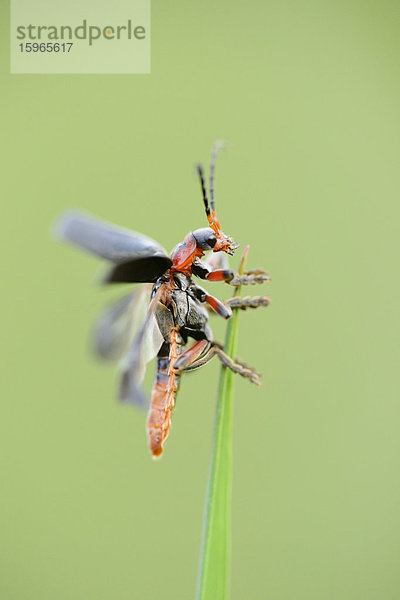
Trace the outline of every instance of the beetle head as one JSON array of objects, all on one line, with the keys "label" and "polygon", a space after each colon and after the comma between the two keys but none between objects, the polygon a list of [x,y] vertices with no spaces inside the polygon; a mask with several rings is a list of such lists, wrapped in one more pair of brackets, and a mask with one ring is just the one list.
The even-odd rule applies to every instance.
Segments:
[{"label": "beetle head", "polygon": [[210,204],[208,200],[203,169],[201,165],[197,165],[197,171],[199,175],[206,214],[210,229],[210,239],[214,233],[215,243],[212,244],[212,248],[213,252],[220,252],[222,251],[232,256],[238,247],[238,244],[234,242],[231,238],[222,232],[220,225],[215,213],[215,206],[213,188],[213,179],[216,153],[219,146],[214,145],[210,168]]},{"label": "beetle head", "polygon": [[204,251],[210,251],[217,252],[224,251],[233,256],[235,249],[239,246],[233,242],[233,241],[220,230],[216,232],[214,227],[208,227],[195,230],[193,234],[196,240],[197,247]]}]

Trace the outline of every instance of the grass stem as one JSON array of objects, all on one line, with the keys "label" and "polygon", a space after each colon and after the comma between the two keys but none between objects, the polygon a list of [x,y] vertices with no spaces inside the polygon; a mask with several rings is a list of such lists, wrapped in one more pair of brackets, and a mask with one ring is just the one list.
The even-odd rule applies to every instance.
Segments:
[{"label": "grass stem", "polygon": [[[230,579],[231,527],[232,454],[232,395],[233,391],[232,378],[233,374],[231,370],[222,365],[219,384],[210,467],[205,502],[199,568],[196,595],[196,600],[227,600],[229,592]],[[238,333],[238,310],[234,310],[233,315],[228,324],[227,329],[224,350],[229,357],[235,358]],[[239,275],[243,274],[244,266],[249,246],[243,252],[239,268]],[[241,287],[236,287],[234,297],[239,295]]]}]

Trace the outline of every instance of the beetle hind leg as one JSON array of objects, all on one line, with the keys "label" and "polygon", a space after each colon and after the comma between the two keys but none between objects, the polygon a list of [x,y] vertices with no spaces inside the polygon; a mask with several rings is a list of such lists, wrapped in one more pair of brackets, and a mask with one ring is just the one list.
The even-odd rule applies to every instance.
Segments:
[{"label": "beetle hind leg", "polygon": [[233,360],[224,352],[221,346],[218,342],[210,342],[207,340],[200,340],[179,357],[174,363],[174,371],[178,373],[187,372],[197,369],[208,363],[216,355],[224,366],[228,368],[235,373],[240,375],[255,384],[261,386],[260,378],[260,374],[254,369],[245,363],[237,359]]},{"label": "beetle hind leg", "polygon": [[240,375],[245,378],[249,380],[256,385],[261,387],[260,374],[256,370],[245,363],[237,359],[233,359],[228,356],[222,349],[217,346],[214,346],[214,351],[217,356],[223,365],[228,368],[233,372]]},{"label": "beetle hind leg", "polygon": [[211,359],[213,355],[211,355],[205,362],[197,363],[202,360],[203,355],[207,356],[209,352],[212,347],[211,343],[207,339],[203,339],[196,342],[187,350],[178,357],[175,361],[173,365],[174,370],[178,373],[184,371],[192,370],[201,366],[207,362]]}]

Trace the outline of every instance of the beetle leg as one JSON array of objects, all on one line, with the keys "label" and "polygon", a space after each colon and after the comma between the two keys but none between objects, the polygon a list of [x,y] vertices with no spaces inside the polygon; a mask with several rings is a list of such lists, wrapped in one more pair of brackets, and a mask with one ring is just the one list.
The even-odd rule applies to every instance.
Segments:
[{"label": "beetle leg", "polygon": [[205,353],[209,350],[211,346],[211,342],[205,339],[196,342],[187,350],[178,357],[175,361],[173,365],[174,370],[178,372],[186,370],[201,357],[201,355]]},{"label": "beetle leg", "polygon": [[232,316],[232,312],[229,306],[228,306],[216,298],[205,293],[204,300],[217,314],[226,319],[230,318]]},{"label": "beetle leg", "polygon": [[186,365],[184,369],[176,369],[179,373],[192,371],[206,364],[215,356],[216,352],[212,344],[207,351],[202,355],[198,359],[191,363]]},{"label": "beetle leg", "polygon": [[224,263],[223,268],[215,268],[211,265],[205,261],[201,261],[200,259],[196,259],[192,265],[192,273],[201,279],[211,281],[224,281],[228,283],[234,278],[234,272],[230,269]]},{"label": "beetle leg", "polygon": [[230,269],[218,269],[208,273],[205,278],[206,280],[211,281],[223,281],[227,283],[230,283],[234,278],[234,272]]},{"label": "beetle leg", "polygon": [[245,369],[249,370],[256,375],[259,379],[261,376],[261,374],[254,368],[250,366],[246,363],[237,358],[234,359],[235,364],[241,366]]},{"label": "beetle leg", "polygon": [[267,281],[270,281],[270,278],[267,272],[261,269],[255,269],[246,272],[242,275],[235,275],[233,279],[229,281],[229,285],[236,287],[243,285],[250,285],[261,284]]},{"label": "beetle leg", "polygon": [[263,306],[265,307],[270,304],[270,300],[269,296],[258,296],[250,297],[252,296],[247,296],[242,298],[238,297],[233,297],[224,302],[232,309],[239,309],[244,310],[248,308],[255,308]]},{"label": "beetle leg", "polygon": [[225,367],[247,379],[248,379],[253,383],[259,386],[263,385],[259,380],[260,374],[256,370],[242,362],[236,359],[234,360],[229,357],[225,352],[218,347],[214,347],[214,352]]},{"label": "beetle leg", "polygon": [[[256,370],[237,359],[234,360],[228,357],[217,342],[210,343],[206,340],[202,340],[196,343],[187,351],[176,360],[174,364],[174,369],[180,373],[194,370],[208,363],[214,356],[218,357],[222,364],[234,372],[249,380],[260,387],[261,383],[259,380],[260,375]],[[193,360],[189,360],[197,354],[199,357]]]}]

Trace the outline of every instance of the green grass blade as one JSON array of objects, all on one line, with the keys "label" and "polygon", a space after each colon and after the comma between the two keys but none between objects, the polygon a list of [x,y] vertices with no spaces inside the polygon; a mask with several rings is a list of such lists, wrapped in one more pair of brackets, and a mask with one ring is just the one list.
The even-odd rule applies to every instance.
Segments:
[{"label": "green grass blade", "polygon": [[[232,473],[232,371],[222,365],[219,385],[210,468],[206,494],[199,568],[196,596],[196,600],[227,600],[229,592],[230,574],[231,491]],[[231,358],[235,357],[238,332],[238,311],[235,310],[228,324],[225,343],[225,351]],[[244,264],[247,253],[248,246],[243,253],[238,273],[243,273]],[[240,287],[235,290],[234,296],[240,295]]]}]

